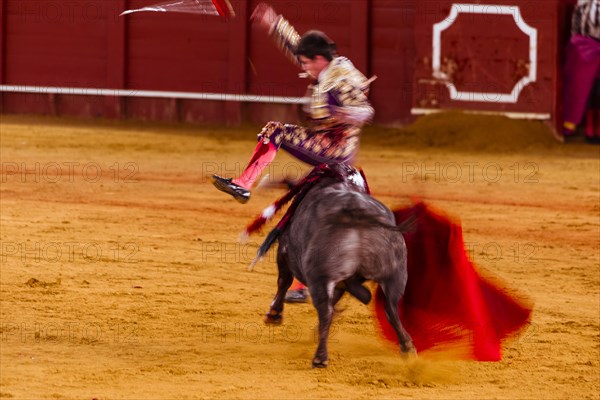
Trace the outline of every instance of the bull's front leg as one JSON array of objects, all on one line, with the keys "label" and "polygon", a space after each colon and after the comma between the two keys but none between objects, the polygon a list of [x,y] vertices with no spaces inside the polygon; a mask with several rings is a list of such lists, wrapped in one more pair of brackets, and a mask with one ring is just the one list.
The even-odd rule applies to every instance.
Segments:
[{"label": "bull's front leg", "polygon": [[284,254],[278,254],[277,258],[278,270],[278,287],[277,292],[271,304],[269,311],[264,318],[264,322],[268,324],[282,324],[282,315],[285,296],[293,281],[293,276],[287,265],[287,264]]}]

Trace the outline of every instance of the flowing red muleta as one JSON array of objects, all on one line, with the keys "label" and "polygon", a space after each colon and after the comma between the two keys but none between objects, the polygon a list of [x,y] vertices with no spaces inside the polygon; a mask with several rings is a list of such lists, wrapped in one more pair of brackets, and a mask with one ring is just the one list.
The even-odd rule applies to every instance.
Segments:
[{"label": "flowing red muleta", "polygon": [[[404,235],[407,247],[408,260],[408,280],[404,296],[399,305],[399,314],[404,326],[410,334],[420,355],[427,356],[426,350],[440,350],[452,358],[485,361],[497,361],[501,359],[501,345],[503,340],[520,330],[529,322],[533,306],[529,301],[509,293],[508,289],[497,281],[482,277],[467,256],[461,226],[420,201],[412,206],[394,211],[397,224],[416,213],[417,219],[415,228]],[[382,291],[377,288],[374,305],[376,317],[383,336],[388,340],[397,343],[397,337],[385,316]]]}]

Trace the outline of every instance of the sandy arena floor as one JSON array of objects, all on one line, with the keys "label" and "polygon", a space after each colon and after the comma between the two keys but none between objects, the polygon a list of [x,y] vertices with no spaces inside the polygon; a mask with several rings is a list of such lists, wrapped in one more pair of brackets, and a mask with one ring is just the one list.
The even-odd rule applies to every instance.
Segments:
[{"label": "sandy arena floor", "polygon": [[[240,205],[214,189],[206,177],[211,173],[236,174],[249,157],[257,128],[232,129],[97,121],[85,121],[2,115],[1,120],[1,265],[0,398],[38,399],[295,398],[413,398],[598,399],[600,395],[600,156],[598,145],[536,143],[510,126],[493,137],[485,126],[473,137],[448,123],[448,135],[440,135],[423,125],[401,132],[371,128],[364,132],[359,164],[364,168],[374,195],[390,206],[406,203],[410,196],[418,196],[462,220],[468,252],[483,271],[495,275],[536,302],[532,322],[519,338],[506,343],[502,362],[484,363],[424,359],[403,361],[396,350],[379,340],[369,308],[348,297],[342,301],[344,312],[337,318],[330,342],[330,368],[313,371],[309,364],[316,345],[313,329],[318,319],[311,305],[288,305],[283,326],[272,328],[261,324],[277,285],[273,253],[252,272],[246,270],[265,233],[241,245],[236,239],[247,223],[284,190],[276,188],[257,189],[248,205]],[[281,153],[269,172],[272,180],[307,172],[310,168]],[[499,131],[493,119],[485,123]]]}]

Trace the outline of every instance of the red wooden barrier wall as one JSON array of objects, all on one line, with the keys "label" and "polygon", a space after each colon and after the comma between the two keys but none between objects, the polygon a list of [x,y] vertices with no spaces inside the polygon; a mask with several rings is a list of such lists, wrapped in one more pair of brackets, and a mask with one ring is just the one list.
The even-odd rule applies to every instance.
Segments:
[{"label": "red wooden barrier wall", "polygon": [[[260,0],[231,0],[237,17],[226,21],[212,16],[166,13],[141,13],[119,18],[120,11],[160,2],[156,0],[0,0],[0,85],[70,88],[91,88],[82,96],[62,89],[52,95],[42,88],[35,93],[15,93],[13,89],[0,92],[0,111],[6,113],[29,113],[196,122],[238,123],[245,120],[261,123],[271,119],[290,120],[296,118],[296,106],[257,102],[98,95],[97,88],[126,90],[132,95],[143,90],[176,92],[241,94],[271,96],[299,97],[304,94],[306,82],[297,77],[298,70],[281,55],[265,34],[254,29],[247,18]],[[432,76],[430,60],[432,25],[447,18],[454,0],[272,0],[271,4],[291,21],[301,33],[314,27],[323,30],[337,42],[340,54],[348,56],[365,74],[379,77],[372,87],[371,98],[376,110],[376,122],[388,124],[411,120],[411,109],[422,107],[428,95],[422,84]],[[510,110],[558,114],[561,42],[564,35],[565,5],[573,0],[485,0],[477,3],[519,6],[527,23],[538,30],[538,81],[523,90],[522,97],[530,102],[514,104],[449,102],[446,87],[435,89],[439,108],[450,107],[490,110]],[[507,62],[527,63],[528,52],[521,36],[509,19],[485,15],[447,29],[444,44],[466,37],[471,38],[450,56],[470,58],[471,65],[458,74],[463,84],[473,80],[501,87],[515,77]],[[481,77],[477,65],[498,73],[492,78]],[[505,57],[492,47],[511,46]]]}]

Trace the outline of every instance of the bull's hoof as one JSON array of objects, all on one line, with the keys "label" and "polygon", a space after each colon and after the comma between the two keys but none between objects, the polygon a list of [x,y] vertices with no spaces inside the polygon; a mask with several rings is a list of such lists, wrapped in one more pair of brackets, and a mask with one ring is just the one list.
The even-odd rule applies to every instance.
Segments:
[{"label": "bull's hoof", "polygon": [[283,316],[282,314],[274,314],[268,313],[265,315],[264,322],[266,324],[276,325],[280,325],[282,324]]},{"label": "bull's hoof", "polygon": [[415,346],[411,342],[403,348],[401,346],[401,357],[406,359],[413,358],[417,357],[417,351]]},{"label": "bull's hoof", "polygon": [[315,368],[327,368],[328,364],[328,360],[321,360],[317,358],[314,358],[312,362],[312,367]]}]

